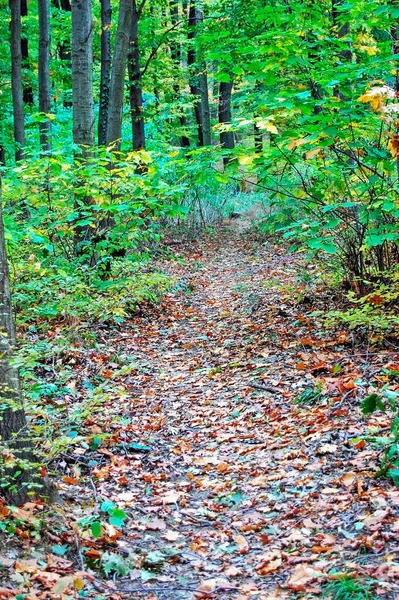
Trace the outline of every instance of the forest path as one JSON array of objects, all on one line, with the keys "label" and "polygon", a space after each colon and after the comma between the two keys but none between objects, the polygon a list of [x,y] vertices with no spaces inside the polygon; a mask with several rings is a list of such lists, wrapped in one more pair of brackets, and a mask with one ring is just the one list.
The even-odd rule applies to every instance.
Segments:
[{"label": "forest path", "polygon": [[[174,291],[166,295],[161,305],[127,323],[109,343],[113,350],[135,355],[130,373],[120,377],[121,391],[106,409],[117,418],[111,428],[112,440],[93,476],[99,500],[113,500],[127,515],[121,537],[116,540],[111,526],[104,549],[130,560],[130,573],[107,585],[127,598],[168,599],[215,598],[240,600],[296,597],[303,592],[319,593],[331,569],[368,576],[383,564],[383,558],[378,541],[388,494],[391,502],[398,502],[399,493],[370,478],[376,469],[375,451],[349,441],[365,431],[357,410],[350,407],[350,398],[334,405],[352,385],[353,374],[345,368],[337,377],[331,370],[344,353],[345,334],[321,331],[309,313],[303,279],[307,279],[298,259],[269,244],[263,245],[233,230],[231,224],[213,237],[207,237],[181,251],[185,260],[164,265],[178,281]],[[292,402],[305,389],[313,389],[319,379],[331,394],[317,403],[306,405]],[[365,562],[359,547],[378,549]],[[385,416],[372,422],[387,424]]]}]

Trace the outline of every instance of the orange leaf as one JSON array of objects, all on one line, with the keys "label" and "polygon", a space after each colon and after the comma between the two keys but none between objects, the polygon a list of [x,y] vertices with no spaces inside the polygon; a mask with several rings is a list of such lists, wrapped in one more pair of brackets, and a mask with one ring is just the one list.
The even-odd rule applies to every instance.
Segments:
[{"label": "orange leaf", "polygon": [[249,549],[249,545],[246,539],[243,535],[238,535],[234,537],[234,541],[240,550],[241,555],[242,554],[247,553]]},{"label": "orange leaf", "polygon": [[305,585],[321,576],[322,572],[314,569],[305,564],[298,564],[295,569],[293,573],[290,577],[287,582],[287,587],[294,590],[301,591],[303,590]]},{"label": "orange leaf", "polygon": [[64,476],[63,479],[64,482],[69,484],[72,485],[77,485],[79,483],[78,479],[72,477],[66,476]]}]

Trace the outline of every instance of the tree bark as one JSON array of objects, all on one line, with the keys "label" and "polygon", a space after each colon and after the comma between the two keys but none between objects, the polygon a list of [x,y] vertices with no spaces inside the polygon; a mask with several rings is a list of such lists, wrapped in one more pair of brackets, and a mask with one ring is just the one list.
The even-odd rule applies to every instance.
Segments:
[{"label": "tree bark", "polygon": [[[91,7],[91,0],[72,0],[71,6],[72,12],[72,45],[71,49],[72,67],[73,132],[73,142],[81,149],[81,156],[74,159],[83,163],[89,157],[94,144],[94,109],[92,75],[92,43],[93,31]],[[90,246],[91,230],[89,226],[75,226],[75,246],[78,254],[82,254],[84,247]],[[79,192],[79,185],[84,186],[86,182],[78,182],[75,198],[76,209],[79,213],[81,208],[90,204],[91,199]]]},{"label": "tree bark", "polygon": [[126,64],[129,50],[129,41],[131,29],[133,7],[132,0],[120,0],[119,9],[118,26],[116,36],[112,68],[109,103],[109,111],[107,129],[107,144],[114,143],[118,150],[120,146],[122,123],[122,119],[125,83]]},{"label": "tree bark", "polygon": [[[396,21],[392,26],[391,29],[392,49],[392,53],[396,59],[395,63],[395,90],[398,95],[399,93],[399,22]],[[396,158],[396,162],[397,178],[399,182],[399,154]]]},{"label": "tree bark", "polygon": [[[71,44],[69,39],[64,41],[59,42],[57,48],[58,56],[61,61],[65,61],[65,65],[69,70],[71,62]],[[53,5],[58,9],[68,13],[72,12],[71,11],[71,5],[70,0],[51,0]],[[66,109],[72,107],[72,103],[69,98],[64,96],[63,101],[63,105]],[[69,81],[67,81],[68,90],[69,88]],[[63,82],[64,86],[64,92],[65,90],[65,82]],[[67,21],[66,15],[64,20]],[[68,26],[66,23],[65,30]]]},{"label": "tree bark", "polygon": [[142,80],[140,64],[140,53],[138,31],[139,20],[141,15],[138,10],[136,0],[133,0],[133,7],[129,45],[128,62],[129,86],[130,111],[131,115],[132,133],[132,140],[133,150],[138,150],[145,149],[145,134],[143,110]]},{"label": "tree bark", "polygon": [[106,141],[110,91],[111,69],[111,45],[110,32],[112,16],[111,0],[101,0],[101,65],[100,88],[99,108],[98,129],[98,145],[105,145]]},{"label": "tree bark", "polygon": [[[228,82],[221,82],[219,90],[219,109],[218,116],[219,124],[227,124],[231,123],[231,99],[233,87],[234,84],[232,79]],[[235,147],[234,135],[233,131],[222,131],[220,134],[220,142],[222,147],[231,150]],[[230,162],[229,157],[224,157],[223,161],[225,166]]]},{"label": "tree bark", "polygon": [[84,155],[94,144],[94,110],[92,76],[93,65],[92,60],[92,45],[93,29],[91,7],[91,0],[72,0],[72,86],[73,108],[73,140],[81,149]]},{"label": "tree bark", "polygon": [[0,328],[1,332],[0,339],[0,443],[3,448],[1,453],[0,466],[0,476],[1,494],[5,496],[7,502],[17,506],[24,504],[32,496],[38,496],[54,502],[58,499],[54,484],[41,478],[36,470],[37,460],[34,454],[32,441],[29,436],[23,402],[19,374],[17,369],[10,364],[16,344],[16,337],[12,309],[8,264],[7,258],[2,211],[1,178],[0,180]]},{"label": "tree bark", "polygon": [[206,66],[201,57],[197,55],[194,43],[198,24],[202,22],[203,18],[202,12],[196,7],[195,0],[191,0],[189,8],[189,16],[188,20],[189,30],[188,34],[189,44],[187,59],[190,72],[190,89],[194,99],[194,104],[195,116],[197,124],[199,144],[201,146],[206,146],[211,144],[211,133],[208,85]]},{"label": "tree bark", "polygon": [[[22,67],[25,72],[25,76],[23,82],[23,99],[24,103],[31,106],[34,102],[33,91],[32,87],[29,81],[30,74],[29,53],[28,38],[22,29],[21,44]],[[21,17],[24,17],[28,15],[28,11],[27,0],[21,0]]]},{"label": "tree bark", "polygon": [[[38,77],[39,99],[39,112],[46,114],[50,113],[51,109],[51,93],[50,70],[50,11],[49,0],[38,0],[39,37],[38,64]],[[51,132],[51,128],[50,119],[41,121],[39,126],[40,130],[40,144],[43,152],[49,152],[51,148],[50,136]]]},{"label": "tree bark", "polygon": [[15,152],[16,160],[21,160],[24,156],[25,133],[24,128],[24,111],[23,96],[22,73],[21,31],[21,5],[20,0],[10,0],[11,20],[11,79],[14,125],[14,139],[17,147]]},{"label": "tree bark", "polygon": [[[179,76],[182,64],[182,51],[181,44],[171,39],[170,45],[171,53],[171,57],[174,64],[174,68],[177,72],[177,77]],[[170,5],[170,10],[172,25],[177,26],[180,18],[179,11],[179,5],[178,0],[171,0]],[[180,146],[183,148],[190,146],[190,141],[187,135],[183,133],[180,138]],[[178,79],[173,87],[175,99],[179,100],[181,95],[181,91]],[[183,131],[187,126],[187,120],[185,115],[182,111],[179,115],[179,119],[180,125]]]}]

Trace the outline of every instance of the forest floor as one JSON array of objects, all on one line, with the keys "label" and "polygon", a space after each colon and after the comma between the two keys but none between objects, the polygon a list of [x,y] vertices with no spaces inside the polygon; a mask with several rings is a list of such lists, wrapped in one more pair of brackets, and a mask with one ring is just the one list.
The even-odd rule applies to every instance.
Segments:
[{"label": "forest floor", "polygon": [[[389,415],[378,413],[364,418],[359,409],[360,399],[384,383],[380,370],[396,358],[391,354],[354,349],[352,337],[343,329],[326,330],[312,311],[328,311],[337,298],[322,283],[315,284],[315,267],[271,244],[258,242],[231,221],[220,230],[197,241],[171,247],[182,258],[161,265],[179,282],[158,306],[142,310],[136,317],[113,329],[98,328],[96,348],[82,356],[77,347],[75,390],[83,390],[84,381],[100,374],[114,385],[106,400],[87,416],[84,426],[88,436],[107,434],[96,449],[75,442],[57,463],[65,472],[60,488],[66,503],[48,514],[47,550],[34,549],[41,544],[31,538],[21,542],[23,550],[17,557],[0,546],[0,560],[7,572],[0,597],[7,597],[6,587],[21,588],[24,599],[88,598],[168,600],[214,599],[251,600],[310,598],[346,585],[343,576],[354,577],[360,590],[344,598],[366,598],[369,583],[374,598],[395,598],[399,593],[399,491],[385,478],[375,478],[381,453],[370,432],[389,426]],[[18,512],[20,523],[34,519],[39,507],[33,503]],[[81,526],[100,513],[104,516],[101,532]],[[118,369],[114,356],[133,356],[130,368]],[[113,502],[119,510],[105,523],[106,502]]]}]

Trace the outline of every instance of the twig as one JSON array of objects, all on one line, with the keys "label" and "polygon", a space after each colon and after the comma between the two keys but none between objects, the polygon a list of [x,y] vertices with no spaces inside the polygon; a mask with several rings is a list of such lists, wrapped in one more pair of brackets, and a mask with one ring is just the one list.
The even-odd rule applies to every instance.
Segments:
[{"label": "twig", "polygon": [[237,592],[239,588],[235,587],[219,586],[215,588],[211,591],[205,591],[198,588],[178,586],[178,587],[151,587],[136,586],[138,587],[126,588],[117,590],[122,593],[143,592],[141,593],[155,592],[153,593],[163,592],[184,591],[188,591],[205,596],[212,596],[217,593],[222,591],[227,592]]},{"label": "twig", "polygon": [[96,488],[93,480],[91,476],[89,478],[90,487],[92,488],[95,502],[99,501],[98,500],[98,496]]},{"label": "twig", "polygon": [[267,385],[263,385],[255,383],[251,383],[248,385],[252,388],[260,390],[265,391],[272,393],[280,393],[280,391],[278,388],[271,386]]},{"label": "twig", "polygon": [[344,360],[348,358],[364,357],[373,356],[392,356],[399,355],[399,351],[383,351],[379,352],[373,352],[361,353],[349,354],[342,357],[337,361],[337,364]]},{"label": "twig", "polygon": [[78,537],[75,533],[74,535],[74,540],[77,553],[78,562],[80,570],[84,571],[84,561],[80,545]]},{"label": "twig", "polygon": [[344,394],[341,399],[340,402],[331,409],[328,414],[330,415],[333,414],[339,410],[347,398],[352,394],[354,390],[352,389],[351,389]]}]

